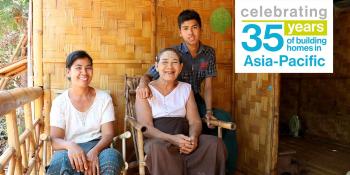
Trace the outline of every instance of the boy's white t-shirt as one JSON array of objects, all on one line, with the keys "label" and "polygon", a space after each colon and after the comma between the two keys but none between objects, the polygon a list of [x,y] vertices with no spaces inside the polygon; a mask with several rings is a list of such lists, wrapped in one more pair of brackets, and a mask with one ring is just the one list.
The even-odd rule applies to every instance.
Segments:
[{"label": "boy's white t-shirt", "polygon": [[51,109],[50,116],[50,126],[53,126],[61,128],[65,130],[65,140],[74,142],[75,143],[82,143],[97,139],[101,137],[101,125],[108,122],[115,120],[113,102],[112,104],[112,99],[109,94],[103,91],[95,89],[96,95],[92,105],[87,111],[83,112],[78,111],[73,105],[68,95],[68,90],[64,91],[61,95],[54,99]]}]

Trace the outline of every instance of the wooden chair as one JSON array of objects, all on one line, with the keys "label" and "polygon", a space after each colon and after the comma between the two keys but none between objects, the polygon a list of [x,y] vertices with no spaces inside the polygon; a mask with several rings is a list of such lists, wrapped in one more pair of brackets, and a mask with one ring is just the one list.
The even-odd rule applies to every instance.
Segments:
[{"label": "wooden chair", "polygon": [[[139,175],[145,175],[145,165],[146,167],[145,160],[144,149],[143,134],[142,133],[146,131],[147,127],[142,125],[137,122],[136,118],[135,105],[136,93],[136,89],[138,85],[140,80],[139,76],[132,77],[132,76],[125,75],[125,116],[124,131],[126,131],[129,125],[130,127],[134,143],[134,147],[137,160],[136,162],[133,162],[133,165],[138,164],[139,168]],[[226,122],[214,119],[207,121],[207,119],[203,119],[203,122],[208,122],[212,125],[218,128],[218,137],[222,139],[222,128],[233,130],[237,127],[233,122]]]}]

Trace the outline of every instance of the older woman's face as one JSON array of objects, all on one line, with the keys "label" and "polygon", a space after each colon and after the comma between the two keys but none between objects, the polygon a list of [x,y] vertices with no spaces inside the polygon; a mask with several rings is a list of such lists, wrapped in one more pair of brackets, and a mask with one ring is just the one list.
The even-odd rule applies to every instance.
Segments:
[{"label": "older woman's face", "polygon": [[176,53],[175,53],[172,51],[166,51],[160,56],[158,64],[157,62],[156,64],[156,68],[159,73],[161,79],[168,81],[175,81],[180,73],[182,69],[183,64],[179,62],[181,61],[180,60]]},{"label": "older woman's face", "polygon": [[85,87],[89,85],[92,79],[93,73],[93,68],[88,58],[81,58],[76,60],[75,60],[70,69],[66,70],[69,78],[70,76],[72,85],[76,85],[78,86]]}]

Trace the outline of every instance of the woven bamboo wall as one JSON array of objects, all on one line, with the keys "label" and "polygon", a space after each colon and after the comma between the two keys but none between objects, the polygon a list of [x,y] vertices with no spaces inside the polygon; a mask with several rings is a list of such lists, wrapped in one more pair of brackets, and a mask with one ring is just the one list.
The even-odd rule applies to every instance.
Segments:
[{"label": "woven bamboo wall", "polygon": [[350,28],[350,10],[339,11],[339,9],[335,9],[334,24],[334,74],[315,74],[293,75],[287,75],[282,79],[281,96],[281,121],[288,121],[292,114],[297,114],[299,109],[299,114],[306,126],[306,134],[310,134],[348,144],[350,144],[350,92],[350,61],[349,57],[350,53],[350,38],[349,34]]},{"label": "woven bamboo wall", "polygon": [[[203,34],[203,42],[213,46],[217,52],[217,56],[218,78],[215,79],[214,101],[214,105],[231,112],[231,100],[232,50],[232,37],[231,28],[224,34],[218,34],[210,30],[209,25],[209,18],[212,12],[215,8],[224,6],[232,11],[233,1],[227,0],[214,1],[216,0],[189,1],[167,0],[159,1],[156,10],[156,38],[152,34],[152,25],[155,21],[152,17],[152,12],[153,4],[151,0],[87,0],[83,1],[63,0],[45,0],[43,3],[43,14],[44,18],[43,29],[43,52],[44,74],[51,73],[51,86],[54,92],[69,87],[69,83],[65,78],[65,58],[67,54],[74,50],[81,49],[85,50],[94,58],[94,74],[92,85],[97,88],[108,90],[113,98],[117,117],[118,131],[120,133],[123,127],[124,107],[124,98],[122,98],[124,89],[124,81],[123,77],[125,73],[132,75],[142,75],[153,62],[153,48],[157,51],[164,47],[173,45],[181,42],[178,32],[176,22],[178,13],[185,8],[193,8],[201,14],[204,31]],[[152,41],[156,43],[155,48],[152,45]]]},{"label": "woven bamboo wall", "polygon": [[267,175],[272,174],[275,167],[277,152],[277,134],[278,108],[278,92],[279,88],[278,83],[278,75],[274,74],[235,74],[235,103],[237,111],[236,112],[237,132],[239,148],[239,154],[238,167],[240,171],[247,175]]}]

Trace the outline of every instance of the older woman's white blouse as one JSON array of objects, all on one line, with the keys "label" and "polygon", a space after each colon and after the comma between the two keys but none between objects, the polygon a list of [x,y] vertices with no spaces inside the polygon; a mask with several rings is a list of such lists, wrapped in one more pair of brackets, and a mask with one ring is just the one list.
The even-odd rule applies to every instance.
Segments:
[{"label": "older woman's white blouse", "polygon": [[153,118],[168,117],[185,117],[186,115],[186,105],[190,95],[191,89],[191,85],[187,83],[183,82],[178,82],[177,86],[171,91],[168,95],[164,96],[154,87],[153,87],[150,82],[149,86],[152,92],[152,96],[148,101],[152,110],[152,114]]}]

